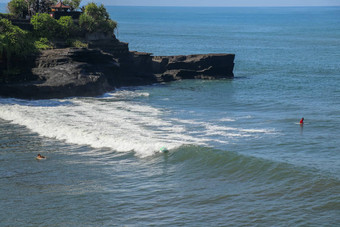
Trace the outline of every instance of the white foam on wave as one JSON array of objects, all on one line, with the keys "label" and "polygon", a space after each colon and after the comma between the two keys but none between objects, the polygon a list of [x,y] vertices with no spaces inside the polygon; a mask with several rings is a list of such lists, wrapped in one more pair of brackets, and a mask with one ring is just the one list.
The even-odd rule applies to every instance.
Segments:
[{"label": "white foam on wave", "polygon": [[[194,131],[189,132],[193,134],[196,133],[200,133],[207,136],[217,136],[227,138],[248,137],[254,136],[256,134],[276,134],[276,131],[273,129],[246,129],[238,127],[233,127],[214,123],[204,122],[203,121],[187,120],[174,119],[172,120],[178,124],[188,124],[194,126],[198,129]],[[223,119],[219,121],[221,122],[234,122],[237,120],[229,118],[230,119]],[[223,141],[224,144],[227,141]],[[217,140],[220,141],[222,140]]]},{"label": "white foam on wave", "polygon": [[[96,148],[102,148],[107,147],[120,152],[135,151],[137,155],[142,156],[152,155],[162,147],[166,147],[170,150],[186,144],[193,144],[197,145],[210,146],[214,143],[227,144],[230,138],[251,136],[255,133],[266,133],[266,130],[258,129],[247,129],[225,126],[215,123],[204,122],[193,119],[189,119],[167,118],[169,110],[158,109],[151,106],[133,101],[135,97],[148,97],[148,93],[142,93],[131,91],[120,91],[116,93],[112,93],[100,98],[88,98],[60,100],[50,100],[28,101],[8,99],[2,99],[0,102],[0,118],[10,121],[16,124],[23,125],[42,136],[64,141],[68,143],[83,145],[87,145]],[[224,122],[227,123],[230,121],[225,119]]]},{"label": "white foam on wave", "polygon": [[222,122],[233,122],[237,120],[230,118],[229,118],[223,118],[219,120]]},{"label": "white foam on wave", "polygon": [[130,90],[116,90],[116,91],[111,93],[107,93],[102,97],[105,98],[112,98],[110,97],[126,99],[128,98],[145,97],[149,97],[149,93],[145,92],[137,92]]},{"label": "white foam on wave", "polygon": [[199,140],[187,135],[182,134],[186,130],[181,126],[175,125],[175,126],[161,118],[163,111],[146,105],[142,105],[134,102],[118,101],[112,100],[108,102],[100,99],[72,99],[70,104],[64,105],[63,104],[50,106],[42,104],[44,101],[40,101],[42,105],[32,105],[28,102],[24,105],[15,101],[3,104],[0,104],[0,117],[13,123],[23,125],[42,136],[53,138],[64,141],[68,143],[87,145],[97,148],[107,147],[122,152],[134,150],[138,155],[145,156],[150,155],[157,151],[162,147],[173,149],[184,144],[202,144]]}]

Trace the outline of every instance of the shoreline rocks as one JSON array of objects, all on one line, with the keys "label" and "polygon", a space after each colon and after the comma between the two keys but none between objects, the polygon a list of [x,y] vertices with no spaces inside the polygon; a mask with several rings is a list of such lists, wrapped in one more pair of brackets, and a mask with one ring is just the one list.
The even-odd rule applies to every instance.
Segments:
[{"label": "shoreline rocks", "polygon": [[231,54],[198,54],[196,55],[191,55],[183,56],[185,55],[175,56],[157,56],[153,57],[154,68],[154,72],[158,72],[158,77],[162,77],[162,81],[169,81],[185,79],[210,79],[231,78],[235,75],[233,73],[234,63],[234,59],[235,55]]},{"label": "shoreline rocks", "polygon": [[153,56],[149,53],[133,52],[129,51],[127,44],[115,39],[109,40],[92,42],[88,48],[68,48],[48,50],[42,52],[35,60],[31,67],[22,71],[30,71],[36,80],[27,82],[13,83],[4,83],[0,84],[0,96],[27,99],[39,99],[62,98],[77,96],[98,96],[119,87],[126,86],[147,85],[155,83],[166,82],[185,79],[210,79],[233,78],[234,58],[235,54],[206,54],[171,56]]}]

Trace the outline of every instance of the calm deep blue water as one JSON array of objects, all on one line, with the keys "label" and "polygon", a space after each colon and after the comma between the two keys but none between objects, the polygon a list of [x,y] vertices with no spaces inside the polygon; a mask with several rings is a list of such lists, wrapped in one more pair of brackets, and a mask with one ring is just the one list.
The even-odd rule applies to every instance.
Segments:
[{"label": "calm deep blue water", "polygon": [[[337,226],[340,221],[340,7],[256,8],[212,8],[108,7],[111,17],[119,22],[118,39],[129,43],[130,49],[162,55],[173,55],[203,53],[236,53],[235,78],[231,80],[203,81],[191,80],[141,87],[125,88],[94,98],[74,98],[59,100],[28,101],[0,98],[0,226],[123,226],[127,225],[210,226]],[[43,161],[35,161],[38,152],[48,157]],[[164,146],[171,151],[163,155],[157,151]],[[302,116],[306,119],[303,128],[298,123]]]}]

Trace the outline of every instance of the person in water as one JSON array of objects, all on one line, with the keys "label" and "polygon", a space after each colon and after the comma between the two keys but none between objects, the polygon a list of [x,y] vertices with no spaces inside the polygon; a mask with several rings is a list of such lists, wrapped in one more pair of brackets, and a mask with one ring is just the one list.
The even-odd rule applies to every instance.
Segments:
[{"label": "person in water", "polygon": [[304,118],[301,118],[300,123],[301,125],[304,124]]},{"label": "person in water", "polygon": [[45,159],[47,157],[40,155],[42,154],[38,154],[36,158],[37,159],[41,160],[39,159]]}]

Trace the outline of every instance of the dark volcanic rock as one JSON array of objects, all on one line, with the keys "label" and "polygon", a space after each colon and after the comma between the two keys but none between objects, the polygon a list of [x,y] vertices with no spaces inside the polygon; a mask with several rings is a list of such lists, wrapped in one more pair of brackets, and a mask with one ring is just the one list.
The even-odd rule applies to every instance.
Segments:
[{"label": "dark volcanic rock", "polygon": [[117,87],[126,86],[146,85],[159,82],[165,82],[184,79],[208,79],[233,78],[234,54],[209,54],[182,56],[153,56],[149,53],[131,52],[128,49],[128,44],[120,42],[116,39],[100,41],[90,43],[90,49],[80,48],[68,48],[49,50],[44,51],[36,58],[34,67],[30,70],[33,76],[36,80],[32,82],[0,84],[0,96],[30,99],[37,99],[60,98],[75,96],[93,96],[100,95]]},{"label": "dark volcanic rock", "polygon": [[154,70],[158,75],[159,80],[168,81],[184,79],[210,79],[229,78],[233,77],[234,60],[235,56],[234,54],[202,54],[198,55],[178,56],[159,56],[153,57],[153,66]]},{"label": "dark volcanic rock", "polygon": [[108,84],[106,73],[113,71],[119,67],[117,63],[110,55],[101,53],[99,50],[75,49],[66,48],[64,49],[59,49],[43,51],[40,57],[37,58],[36,63],[36,67],[32,68],[32,73],[39,79],[28,83],[18,83],[4,84],[0,85],[0,95],[8,97],[12,97],[30,99],[60,98],[74,96],[93,96],[102,94],[114,88]]}]

